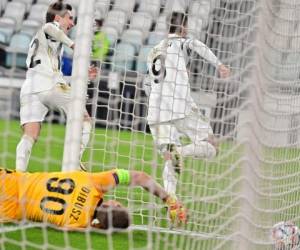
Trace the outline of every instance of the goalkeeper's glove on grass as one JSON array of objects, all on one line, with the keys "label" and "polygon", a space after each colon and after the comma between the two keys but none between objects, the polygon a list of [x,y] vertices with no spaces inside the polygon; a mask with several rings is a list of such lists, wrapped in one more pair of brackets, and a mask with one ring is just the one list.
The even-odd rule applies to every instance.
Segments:
[{"label": "goalkeeper's glove on grass", "polygon": [[183,206],[175,197],[169,196],[166,201],[166,203],[168,207],[168,212],[172,223],[179,224],[184,223],[184,225],[187,221],[187,209],[183,207]]}]

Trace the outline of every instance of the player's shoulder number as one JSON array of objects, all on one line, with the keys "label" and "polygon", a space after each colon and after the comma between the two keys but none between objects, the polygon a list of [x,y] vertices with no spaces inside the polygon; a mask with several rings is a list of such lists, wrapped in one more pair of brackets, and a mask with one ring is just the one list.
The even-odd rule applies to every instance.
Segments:
[{"label": "player's shoulder number", "polygon": [[34,50],[33,51],[30,59],[30,63],[29,67],[32,68],[38,64],[42,63],[39,61],[41,60],[35,60],[40,43],[38,38],[35,38],[30,45],[30,48]]},{"label": "player's shoulder number", "polygon": [[158,84],[162,82],[165,78],[167,73],[166,71],[165,60],[165,56],[162,54],[158,54],[152,61],[151,74],[154,80],[154,83]]}]

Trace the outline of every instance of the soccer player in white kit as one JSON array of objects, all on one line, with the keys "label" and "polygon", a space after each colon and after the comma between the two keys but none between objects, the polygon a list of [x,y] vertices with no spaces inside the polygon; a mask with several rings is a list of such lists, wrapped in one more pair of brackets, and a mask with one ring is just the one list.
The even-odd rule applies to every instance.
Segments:
[{"label": "soccer player in white kit", "polygon": [[[20,121],[23,131],[23,135],[16,149],[16,170],[26,172],[32,148],[39,136],[41,128],[41,124],[50,108],[63,110],[66,115],[68,115],[68,108],[71,98],[70,88],[67,84],[60,69],[61,50],[63,44],[74,49],[74,43],[67,35],[70,29],[74,26],[74,22],[72,12],[72,6],[68,4],[64,4],[63,1],[57,1],[49,6],[46,16],[46,23],[41,27],[33,38],[31,42],[26,62],[28,69],[25,81],[22,86],[20,96]],[[81,147],[80,158],[89,141],[90,132],[92,127],[90,117],[86,111],[84,115],[82,143]],[[90,66],[89,73],[89,78],[94,79],[97,73],[97,69]]]},{"label": "soccer player in white kit", "polygon": [[[165,161],[163,173],[163,180],[165,189],[171,194],[176,195],[176,191],[177,179],[176,172],[179,174],[182,167],[182,157],[189,156],[204,158],[211,158],[215,156],[217,151],[217,144],[213,134],[212,128],[207,120],[201,113],[191,95],[189,79],[186,64],[191,52],[195,52],[212,64],[216,67],[221,77],[224,78],[229,76],[230,70],[224,65],[220,61],[207,46],[198,40],[185,37],[186,33],[187,17],[185,13],[173,12],[170,19],[169,35],[151,50],[148,56],[147,62],[148,74],[145,84],[150,85],[149,96],[149,103],[147,120],[154,140]],[[191,143],[187,145],[182,145],[179,140],[180,135],[184,135],[190,139]]]}]

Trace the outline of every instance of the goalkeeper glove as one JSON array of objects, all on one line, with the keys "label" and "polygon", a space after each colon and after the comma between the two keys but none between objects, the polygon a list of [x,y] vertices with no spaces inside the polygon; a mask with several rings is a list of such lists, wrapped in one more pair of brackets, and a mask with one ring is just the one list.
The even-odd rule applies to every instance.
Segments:
[{"label": "goalkeeper glove", "polygon": [[175,197],[169,196],[166,201],[166,203],[168,207],[169,216],[171,220],[172,223],[186,223],[187,221],[187,210],[182,205]]}]

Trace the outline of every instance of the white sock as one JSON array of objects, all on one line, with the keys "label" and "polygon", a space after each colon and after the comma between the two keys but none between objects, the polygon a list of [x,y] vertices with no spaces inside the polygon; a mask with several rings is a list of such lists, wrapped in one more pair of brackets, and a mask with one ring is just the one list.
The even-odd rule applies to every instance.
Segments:
[{"label": "white sock", "polygon": [[163,179],[164,187],[167,193],[173,196],[176,196],[176,191],[177,181],[176,174],[172,165],[172,161],[170,160],[166,160],[165,163],[163,171]]},{"label": "white sock", "polygon": [[92,127],[91,122],[88,121],[84,121],[83,123],[82,138],[80,150],[80,160],[82,157],[83,153],[87,146],[89,142],[90,138],[90,134]]},{"label": "white sock", "polygon": [[19,171],[25,172],[27,169],[29,160],[31,153],[32,148],[34,143],[34,139],[27,135],[23,135],[20,141],[17,146],[16,151],[16,170]]},{"label": "white sock", "polygon": [[208,142],[207,141],[203,141],[198,144],[190,144],[182,147],[178,147],[178,152],[184,157],[188,156],[192,156],[202,158],[212,158],[216,156],[216,150],[214,146]]}]

